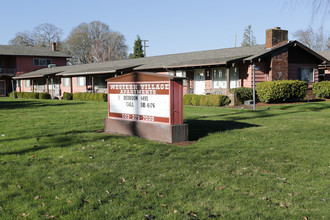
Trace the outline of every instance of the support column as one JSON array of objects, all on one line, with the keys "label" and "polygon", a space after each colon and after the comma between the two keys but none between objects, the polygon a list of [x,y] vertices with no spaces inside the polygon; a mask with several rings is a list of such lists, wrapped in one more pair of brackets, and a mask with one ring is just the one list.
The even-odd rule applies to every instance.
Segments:
[{"label": "support column", "polygon": [[230,86],[230,68],[228,67],[226,68],[227,80],[227,96],[229,94]]},{"label": "support column", "polygon": [[34,81],[35,80],[31,79],[32,88],[32,92],[34,92]]},{"label": "support column", "polygon": [[92,75],[92,93],[95,93],[94,84],[94,75]]},{"label": "support column", "polygon": [[73,81],[72,83],[73,78],[71,75],[70,80],[70,93],[73,94]]},{"label": "support column", "polygon": [[47,89],[46,90],[49,95],[49,78],[46,78]]}]

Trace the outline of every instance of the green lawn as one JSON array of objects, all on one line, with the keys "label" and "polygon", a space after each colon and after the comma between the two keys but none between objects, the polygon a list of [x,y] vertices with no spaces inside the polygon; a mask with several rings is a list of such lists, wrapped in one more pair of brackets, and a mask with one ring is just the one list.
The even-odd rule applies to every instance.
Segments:
[{"label": "green lawn", "polygon": [[191,144],[184,146],[169,145],[133,137],[103,134],[103,120],[107,114],[107,103],[52,100],[36,100],[0,98],[0,219],[45,219],[49,218],[64,219],[117,219],[121,218],[140,219],[286,219],[330,219],[330,102],[318,102],[295,105],[273,106],[255,111],[240,109],[184,106],[185,121],[189,126]]}]

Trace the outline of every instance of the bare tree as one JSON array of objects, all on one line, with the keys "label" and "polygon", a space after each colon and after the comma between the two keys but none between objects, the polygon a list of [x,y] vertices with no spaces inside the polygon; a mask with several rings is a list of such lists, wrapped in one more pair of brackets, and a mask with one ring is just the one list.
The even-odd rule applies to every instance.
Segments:
[{"label": "bare tree", "polygon": [[299,30],[292,34],[299,41],[308,47],[316,51],[321,51],[326,49],[326,38],[323,29],[323,27],[320,27],[318,31],[316,32],[315,33],[312,27],[309,27],[305,30]]},{"label": "bare tree", "polygon": [[51,47],[51,43],[56,42],[60,47],[61,42],[62,30],[54,25],[48,23],[44,23],[34,28],[34,31],[28,31],[20,32],[16,33],[15,37],[9,41],[9,44],[14,45],[30,46]]},{"label": "bare tree", "polygon": [[60,44],[60,39],[63,34],[63,33],[61,29],[56,27],[55,25],[47,23],[44,23],[34,28],[34,33],[35,37],[34,37],[36,40],[38,45],[44,47],[51,47],[51,43],[54,42],[55,42],[58,44]]},{"label": "bare tree", "polygon": [[328,18],[330,18],[330,0],[289,0],[291,1],[291,5],[293,6],[297,4],[299,5],[303,4],[307,5],[305,6],[312,9],[311,19],[313,23],[316,19],[320,19],[323,21],[324,21]]},{"label": "bare tree", "polygon": [[12,45],[29,46],[35,46],[36,44],[36,42],[34,38],[33,39],[33,34],[29,31],[23,31],[25,32],[20,32],[16,33],[15,37],[9,41],[9,44]]},{"label": "bare tree", "polygon": [[125,43],[125,37],[120,33],[111,31],[108,25],[103,23],[99,21],[94,21],[89,23],[82,23],[72,30],[67,39],[65,43],[65,47],[68,53],[72,56],[71,63],[73,64],[86,63],[97,62],[101,62],[122,59],[127,57],[127,46]]},{"label": "bare tree", "polygon": [[327,41],[327,49],[330,50],[330,36]]}]

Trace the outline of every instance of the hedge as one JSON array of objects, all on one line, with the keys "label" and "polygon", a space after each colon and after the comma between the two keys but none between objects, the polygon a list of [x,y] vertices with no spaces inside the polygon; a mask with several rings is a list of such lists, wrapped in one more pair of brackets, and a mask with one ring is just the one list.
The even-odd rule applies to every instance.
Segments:
[{"label": "hedge", "polygon": [[191,105],[192,97],[195,95],[191,94],[186,94],[185,96],[184,94],[183,103],[185,105]]},{"label": "hedge", "polygon": [[230,89],[230,92],[233,93],[234,93],[235,100],[235,104],[244,104],[244,101],[251,100],[253,99],[253,90],[252,88],[240,87],[238,88]]},{"label": "hedge", "polygon": [[[49,99],[51,98],[50,94],[46,93],[30,92],[16,92],[15,90],[15,98],[19,98],[34,99]],[[13,92],[11,92],[9,97],[13,97]]]},{"label": "hedge", "polygon": [[208,95],[201,95],[189,94],[185,94],[183,98],[183,102],[185,105],[202,106],[224,106],[230,104],[231,101],[229,97],[224,95],[218,95],[214,94]]},{"label": "hedge", "polygon": [[51,99],[51,95],[47,93],[39,93],[39,99]]},{"label": "hedge", "polygon": [[105,93],[74,93],[73,96],[73,100],[88,101],[95,101],[106,102],[107,100],[107,94]]},{"label": "hedge", "polygon": [[315,96],[319,98],[330,98],[330,81],[321,81],[323,82],[318,82],[314,83],[312,89]]},{"label": "hedge", "polygon": [[273,81],[263,82],[259,83],[256,87],[256,91],[258,98],[261,102],[270,103],[283,102],[287,102],[301,100],[306,96],[307,92],[308,86],[307,82],[303,81],[295,80],[283,80],[279,81]]},{"label": "hedge", "polygon": [[[12,91],[9,95],[10,99],[11,98],[13,97],[13,93]],[[18,98],[18,92],[15,92],[15,97],[13,98]]]},{"label": "hedge", "polygon": [[63,100],[72,100],[73,98],[73,94],[71,93],[64,92],[63,96]]}]

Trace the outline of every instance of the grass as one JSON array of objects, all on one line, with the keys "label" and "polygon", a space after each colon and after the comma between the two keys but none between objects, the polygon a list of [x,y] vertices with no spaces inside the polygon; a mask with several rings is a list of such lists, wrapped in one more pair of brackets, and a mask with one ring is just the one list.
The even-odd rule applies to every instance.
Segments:
[{"label": "grass", "polygon": [[189,126],[189,137],[192,143],[186,146],[178,146],[149,141],[141,138],[102,134],[103,120],[107,114],[107,103],[51,100],[32,100],[0,98],[0,219],[13,219],[17,218],[38,219],[54,218],[59,219],[117,219],[121,218],[138,219],[206,219],[210,218],[231,219],[330,219],[329,191],[330,181],[329,175],[330,171],[330,102],[319,102],[294,105],[283,105],[259,109],[254,112],[249,110],[222,108],[184,106],[185,121]]}]

